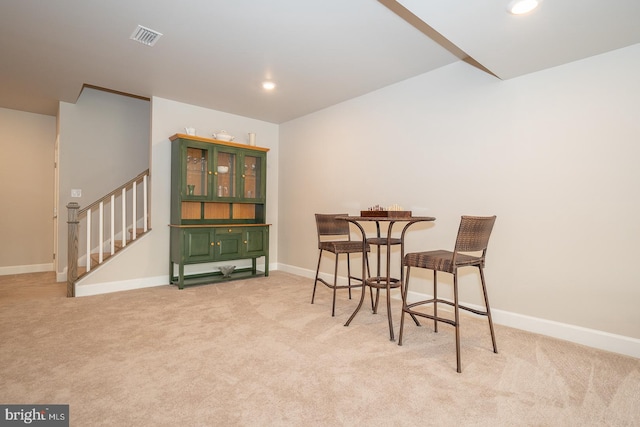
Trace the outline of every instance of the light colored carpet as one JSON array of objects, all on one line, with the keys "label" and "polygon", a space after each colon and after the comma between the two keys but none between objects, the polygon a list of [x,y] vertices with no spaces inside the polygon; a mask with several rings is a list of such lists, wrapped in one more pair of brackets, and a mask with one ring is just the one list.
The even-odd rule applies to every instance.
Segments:
[{"label": "light colored carpet", "polygon": [[[431,425],[442,426],[640,426],[640,360],[593,349],[496,325],[499,354],[493,354],[486,320],[466,317],[462,326],[462,374],[456,373],[453,328],[444,324],[436,335],[428,323],[406,325],[403,347],[389,341],[385,309],[375,316],[368,310],[361,311],[349,327],[342,326],[358,302],[340,294],[335,319],[330,316],[330,290],[319,287],[315,305],[310,304],[312,280],[276,271],[270,277],[182,289],[168,286],[79,298],[12,299],[4,297],[0,300],[0,402],[20,404],[69,404],[71,426],[418,426]],[[399,305],[394,307],[397,334]]]}]

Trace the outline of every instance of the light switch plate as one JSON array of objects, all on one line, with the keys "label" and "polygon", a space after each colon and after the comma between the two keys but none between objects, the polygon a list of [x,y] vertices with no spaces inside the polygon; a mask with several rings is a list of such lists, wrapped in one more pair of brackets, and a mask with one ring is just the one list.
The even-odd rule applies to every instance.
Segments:
[{"label": "light switch plate", "polygon": [[82,190],[80,189],[71,189],[71,197],[74,198],[78,198],[82,197]]}]

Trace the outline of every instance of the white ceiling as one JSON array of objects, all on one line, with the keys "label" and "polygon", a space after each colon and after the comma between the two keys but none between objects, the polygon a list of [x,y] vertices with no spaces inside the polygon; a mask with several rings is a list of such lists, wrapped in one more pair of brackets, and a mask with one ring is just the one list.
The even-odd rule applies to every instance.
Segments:
[{"label": "white ceiling", "polygon": [[[278,124],[463,59],[503,79],[512,78],[640,42],[640,0],[545,0],[539,9],[527,16],[512,16],[505,11],[508,0],[125,0],[94,1],[78,0],[0,0],[0,107],[51,115],[56,115],[58,101],[75,102],[84,84],[145,97],[157,96]],[[164,33],[153,48],[128,39],[138,24]],[[261,89],[261,81],[271,78],[278,86],[271,94]]]}]

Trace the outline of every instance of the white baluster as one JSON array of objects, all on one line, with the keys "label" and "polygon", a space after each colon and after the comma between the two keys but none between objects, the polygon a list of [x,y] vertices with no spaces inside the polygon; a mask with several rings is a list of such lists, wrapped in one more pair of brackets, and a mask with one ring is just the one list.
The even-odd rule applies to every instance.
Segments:
[{"label": "white baluster", "polygon": [[148,232],[148,214],[147,193],[147,183],[148,175],[144,175],[143,180],[143,228],[144,232]]},{"label": "white baluster", "polygon": [[103,254],[104,232],[104,204],[102,200],[99,204],[99,250],[98,263],[100,264],[104,261]]},{"label": "white baluster", "polygon": [[122,191],[122,247],[125,247],[126,245],[127,240],[126,235],[126,188],[123,188]]},{"label": "white baluster", "polygon": [[132,240],[135,240],[137,237],[137,183],[133,181],[132,190]]},{"label": "white baluster", "polygon": [[89,209],[86,216],[87,220],[86,243],[86,272],[89,272],[91,269],[91,209]]},{"label": "white baluster", "polygon": [[110,201],[111,207],[110,212],[111,216],[110,235],[110,249],[111,255],[115,255],[115,195],[112,194],[111,197]]}]

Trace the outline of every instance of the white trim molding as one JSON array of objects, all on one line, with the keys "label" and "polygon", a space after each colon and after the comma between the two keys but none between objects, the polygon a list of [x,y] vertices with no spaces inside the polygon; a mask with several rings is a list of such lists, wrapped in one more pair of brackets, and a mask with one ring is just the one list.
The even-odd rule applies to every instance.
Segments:
[{"label": "white trim molding", "polygon": [[551,337],[560,339],[595,348],[638,358],[640,358],[640,339],[610,333],[602,331],[554,321],[496,309],[492,309],[492,316],[495,323]]},{"label": "white trim molding", "polygon": [[54,267],[53,263],[48,263],[44,264],[24,265],[14,266],[0,267],[0,275],[5,275],[20,274],[41,272],[45,272],[54,271]]},{"label": "white trim molding", "polygon": [[123,281],[107,282],[83,285],[80,283],[76,283],[75,288],[75,296],[78,297],[89,296],[108,293],[152,287],[161,286],[170,286],[168,274],[163,276],[127,280]]}]

